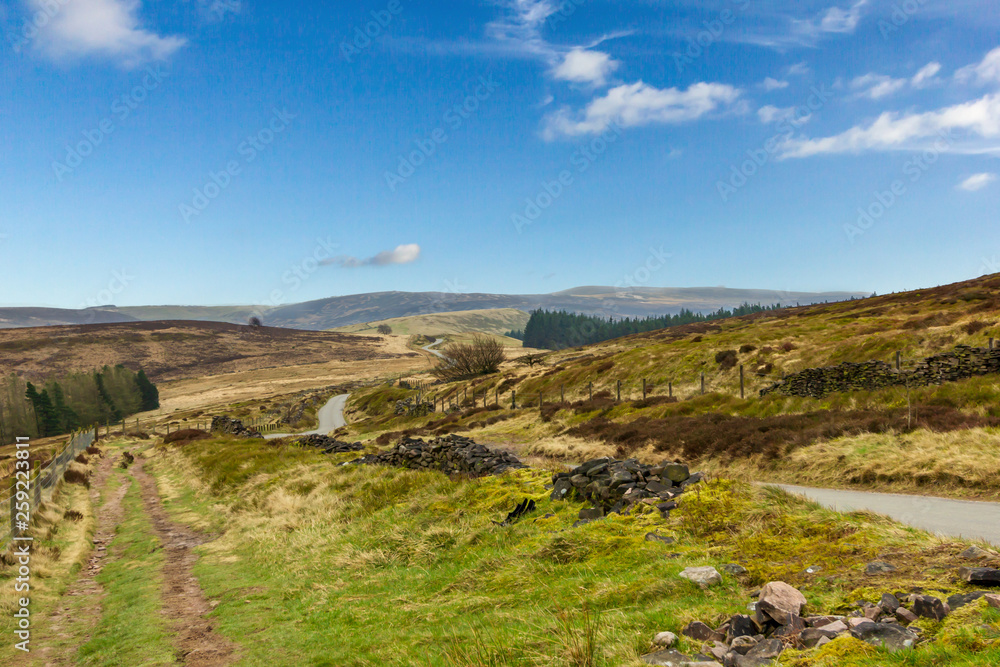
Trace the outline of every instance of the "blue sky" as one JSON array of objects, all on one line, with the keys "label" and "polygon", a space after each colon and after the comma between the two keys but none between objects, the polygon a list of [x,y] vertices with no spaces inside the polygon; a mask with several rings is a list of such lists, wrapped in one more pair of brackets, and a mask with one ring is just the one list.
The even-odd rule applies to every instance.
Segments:
[{"label": "blue sky", "polygon": [[420,3],[410,0],[317,3],[232,0],[12,0],[0,7],[0,203],[3,305],[270,304],[381,290],[537,293],[584,285],[703,286],[887,292],[942,284],[1000,270],[1000,244],[995,237],[1000,188],[1000,16],[994,3],[953,0],[692,1],[514,0]]}]

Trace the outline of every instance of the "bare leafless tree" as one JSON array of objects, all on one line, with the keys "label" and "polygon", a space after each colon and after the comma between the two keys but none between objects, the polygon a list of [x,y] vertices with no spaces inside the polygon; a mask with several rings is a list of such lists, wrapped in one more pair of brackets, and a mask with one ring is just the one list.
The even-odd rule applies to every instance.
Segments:
[{"label": "bare leafless tree", "polygon": [[442,352],[445,356],[432,371],[436,377],[445,380],[461,379],[498,372],[502,363],[506,360],[505,348],[500,340],[481,334],[475,334],[471,343],[456,343],[448,346]]}]

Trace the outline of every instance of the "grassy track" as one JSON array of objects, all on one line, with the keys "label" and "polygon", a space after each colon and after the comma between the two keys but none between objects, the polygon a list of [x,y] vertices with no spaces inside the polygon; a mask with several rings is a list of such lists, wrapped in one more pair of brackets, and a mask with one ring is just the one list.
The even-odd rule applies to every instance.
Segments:
[{"label": "grassy track", "polygon": [[[814,610],[846,610],[852,601],[919,586],[941,591],[958,590],[952,575],[962,543],[937,539],[868,514],[839,515],[781,493],[718,480],[689,495],[666,524],[655,513],[616,517],[571,529],[579,504],[548,501],[545,472],[523,470],[498,479],[452,480],[439,473],[337,466],[336,460],[293,448],[233,440],[208,440],[156,452],[155,471],[175,519],[227,531],[204,548],[195,572],[208,597],[220,603],[214,613],[217,629],[241,645],[242,665],[632,665],[656,631],[677,631],[692,619],[717,622],[746,608],[749,590],[767,580],[782,579],[802,587]],[[804,665],[982,665],[986,659],[1000,662],[998,618],[978,608],[968,630],[955,631],[952,621],[925,630],[941,639],[936,648],[893,658],[852,642],[839,641],[825,652],[836,656],[785,663]],[[705,592],[676,576],[686,566],[742,561],[751,573],[741,581],[727,575],[722,585]],[[539,502],[536,514],[508,528],[492,525],[525,496]],[[900,571],[875,583],[863,574],[864,563],[878,557],[898,562]],[[672,546],[643,540],[650,530],[677,538]],[[682,640],[684,650],[698,651],[696,643]],[[820,575],[805,574],[808,566],[821,566]],[[973,644],[983,649],[973,657],[968,651]]]}]

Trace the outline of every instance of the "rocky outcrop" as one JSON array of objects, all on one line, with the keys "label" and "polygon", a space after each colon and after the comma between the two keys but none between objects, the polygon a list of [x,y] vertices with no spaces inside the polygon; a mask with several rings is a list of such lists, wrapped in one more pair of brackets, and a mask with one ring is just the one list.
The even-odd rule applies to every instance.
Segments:
[{"label": "rocky outcrop", "polygon": [[653,466],[641,464],[636,459],[620,460],[609,458],[601,458],[586,462],[568,472],[553,474],[553,488],[551,499],[555,500],[571,498],[593,502],[602,513],[618,512],[638,502],[654,506],[665,516],[677,506],[675,499],[692,485],[704,479],[701,473],[691,474],[686,465],[669,461]]},{"label": "rocky outcrop", "polygon": [[782,380],[760,391],[761,397],[774,393],[785,395],[820,398],[830,393],[857,390],[869,391],[891,386],[923,386],[936,385],[977,376],[1000,373],[1000,348],[976,348],[960,345],[950,352],[925,358],[912,369],[897,370],[889,364],[881,361],[872,361],[857,363],[845,362],[835,366],[812,368],[787,376]]},{"label": "rocky outcrop", "polygon": [[247,428],[240,420],[222,416],[215,416],[212,420],[210,430],[213,433],[222,433],[238,437],[255,438],[263,439],[263,437],[258,431]]},{"label": "rocky outcrop", "polygon": [[452,434],[428,441],[417,438],[405,438],[390,450],[376,454],[370,454],[350,462],[364,464],[383,465],[415,469],[432,469],[448,473],[465,474],[475,476],[495,475],[512,469],[527,468],[521,461],[509,453],[493,450],[466,437]]}]

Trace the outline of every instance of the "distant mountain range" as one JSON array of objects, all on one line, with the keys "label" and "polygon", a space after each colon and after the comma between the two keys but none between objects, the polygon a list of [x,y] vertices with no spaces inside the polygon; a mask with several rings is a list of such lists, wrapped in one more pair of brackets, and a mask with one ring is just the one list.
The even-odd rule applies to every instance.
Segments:
[{"label": "distant mountain range", "polygon": [[265,324],[278,327],[312,330],[323,330],[392,318],[445,312],[508,308],[527,311],[539,308],[615,317],[641,317],[676,313],[685,308],[697,312],[707,312],[748,303],[801,305],[866,297],[868,293],[850,292],[786,292],[758,289],[733,289],[722,287],[669,288],[644,287],[621,289],[613,287],[585,286],[548,294],[518,295],[475,293],[413,292],[392,291],[334,297],[274,307],[252,306],[149,306],[124,307],[106,306],[79,310],[35,307],[0,307],[0,328],[164,320],[190,320],[244,324],[253,314],[261,314]]}]

